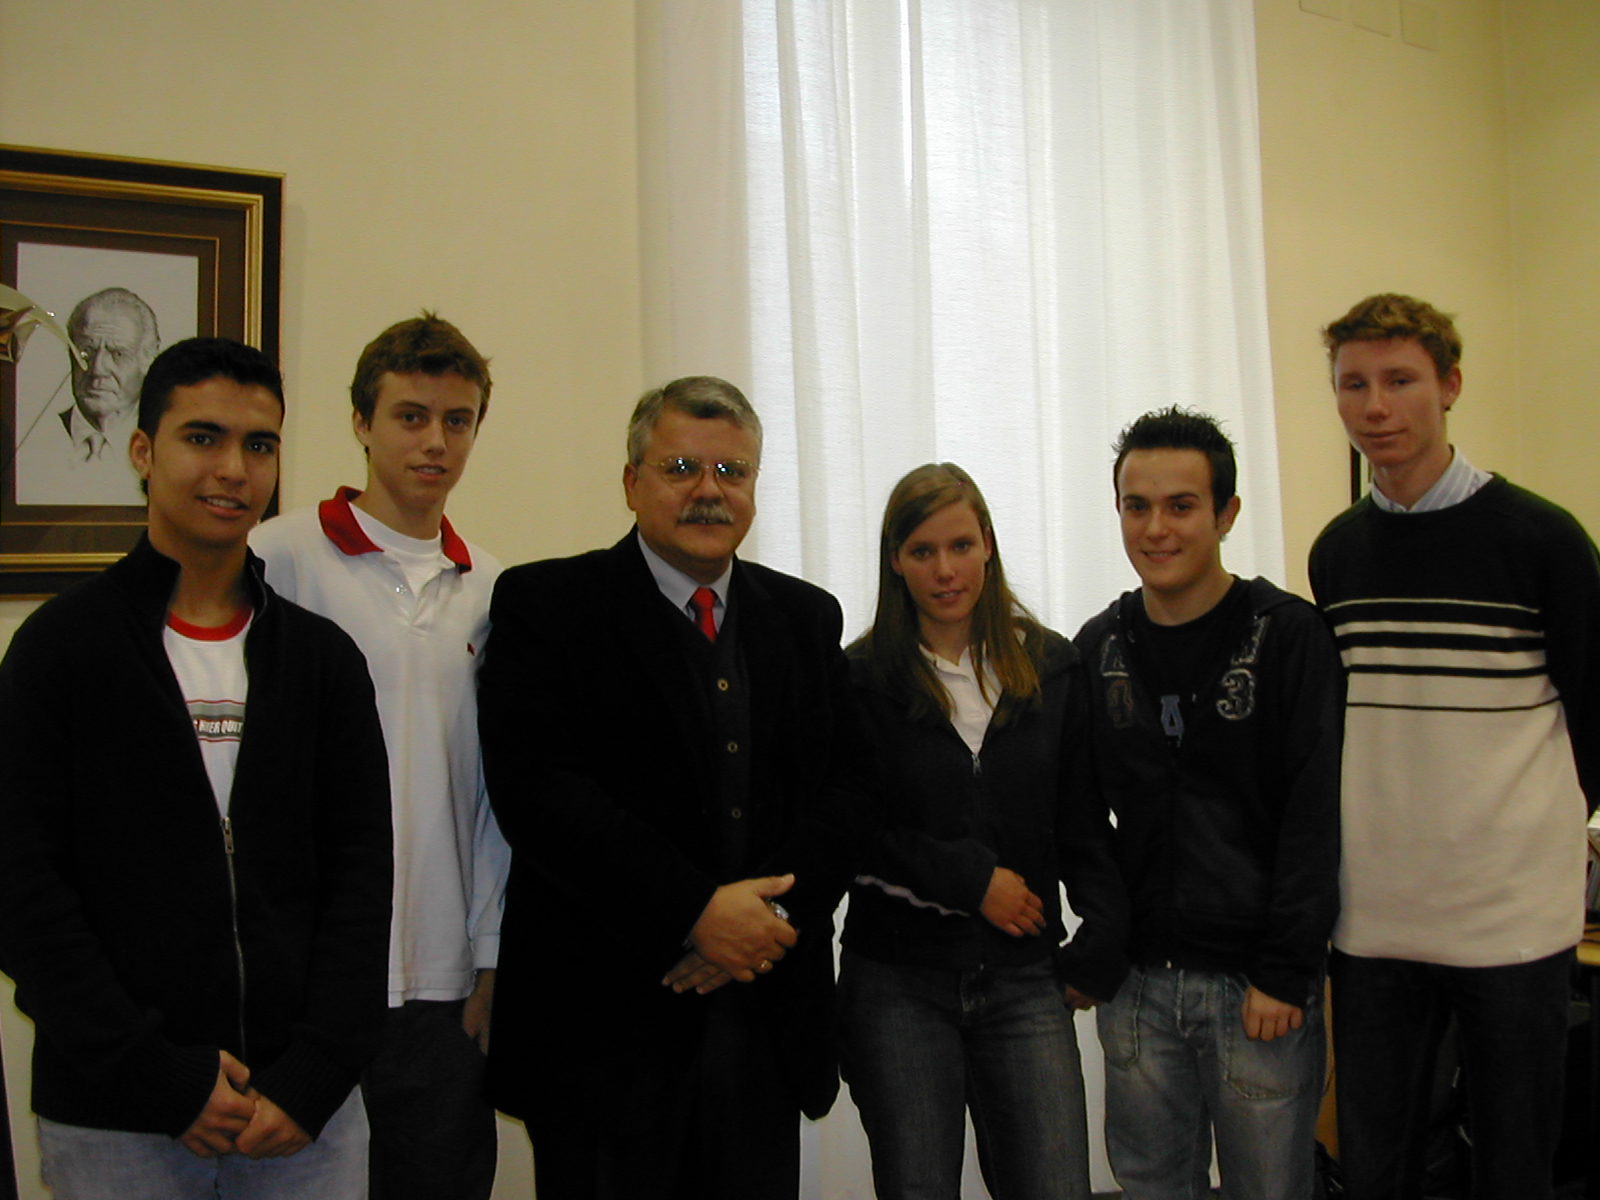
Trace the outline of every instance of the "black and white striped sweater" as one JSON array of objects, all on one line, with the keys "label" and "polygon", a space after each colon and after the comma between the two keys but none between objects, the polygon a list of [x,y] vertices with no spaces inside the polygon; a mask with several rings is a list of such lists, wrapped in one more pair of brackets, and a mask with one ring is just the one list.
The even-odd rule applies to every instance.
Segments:
[{"label": "black and white striped sweater", "polygon": [[1600,794],[1600,562],[1586,532],[1567,511],[1497,476],[1471,497],[1449,508],[1426,513],[1388,513],[1366,498],[1328,524],[1311,551],[1313,593],[1334,627],[1348,682],[1342,792],[1341,916],[1333,940],[1346,953],[1480,967],[1530,961],[1571,946],[1581,936],[1585,819]]}]

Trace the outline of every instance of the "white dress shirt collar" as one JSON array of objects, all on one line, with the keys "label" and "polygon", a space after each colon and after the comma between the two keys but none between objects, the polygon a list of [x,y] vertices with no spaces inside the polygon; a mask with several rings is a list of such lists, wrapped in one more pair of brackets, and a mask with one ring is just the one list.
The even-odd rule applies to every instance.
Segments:
[{"label": "white dress shirt collar", "polygon": [[1383,494],[1375,482],[1370,490],[1374,503],[1385,511],[1395,513],[1420,513],[1444,509],[1464,501],[1492,479],[1492,473],[1474,467],[1457,448],[1452,447],[1452,461],[1440,477],[1411,507],[1402,506]]},{"label": "white dress shirt collar", "polygon": [[700,586],[708,586],[717,597],[713,610],[715,622],[720,629],[727,606],[728,591],[732,569],[732,562],[718,579],[707,585],[703,585],[669,563],[647,545],[636,529],[636,539],[650,572],[662,594],[689,619],[694,619],[691,597]]}]

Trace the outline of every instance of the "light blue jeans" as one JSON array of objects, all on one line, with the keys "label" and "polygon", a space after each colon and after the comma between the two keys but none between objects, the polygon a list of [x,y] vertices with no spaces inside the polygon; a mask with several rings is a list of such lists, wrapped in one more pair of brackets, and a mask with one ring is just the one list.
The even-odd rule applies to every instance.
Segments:
[{"label": "light blue jeans", "polygon": [[840,973],[841,1064],[869,1140],[876,1196],[881,1200],[956,1200],[960,1191],[966,1112],[971,1111],[982,1175],[994,1200],[1088,1200],[1087,1135],[1081,1066],[1072,1017],[1048,962],[1020,968],[964,972],[878,963],[846,949]]},{"label": "light blue jeans", "polygon": [[56,1123],[43,1118],[38,1120],[44,1180],[56,1200],[248,1200],[363,1200],[367,1195],[367,1118],[357,1089],[328,1122],[319,1138],[290,1157],[252,1160],[238,1153],[208,1159],[197,1157],[174,1138],[159,1134],[96,1129]]},{"label": "light blue jeans", "polygon": [[1303,1028],[1267,1043],[1246,1037],[1241,1013],[1247,985],[1238,975],[1163,967],[1134,968],[1112,1002],[1097,1008],[1097,1025],[1105,1057],[1107,1150],[1125,1200],[1202,1200],[1206,1195],[1213,1133],[1225,1200],[1309,1200],[1314,1190],[1315,1127],[1321,1100],[1326,1051],[1320,991],[1306,1010]]}]

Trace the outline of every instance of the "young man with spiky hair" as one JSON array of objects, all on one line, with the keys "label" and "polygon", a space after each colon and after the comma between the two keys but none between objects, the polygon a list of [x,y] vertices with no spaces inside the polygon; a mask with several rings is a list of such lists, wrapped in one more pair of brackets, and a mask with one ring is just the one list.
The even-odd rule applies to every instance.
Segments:
[{"label": "young man with spiky hair", "polygon": [[0,965],[17,983],[17,1004],[35,1020],[33,1089],[46,1181],[57,1196],[74,1200],[196,1200],[217,1197],[356,1199],[366,1187],[366,1122],[356,1084],[376,1045],[392,882],[386,761],[371,685],[358,649],[334,624],[281,599],[266,584],[245,540],[276,488],[283,393],[277,367],[261,352],[219,337],[183,340],[155,358],[144,379],[129,455],[148,492],[148,529],[131,554],[37,610],[17,632],[0,667],[0,755],[9,775],[0,795]]},{"label": "young man with spiky hair", "polygon": [[1341,1159],[1349,1194],[1359,1200],[1420,1195],[1434,1059],[1448,1019],[1456,1019],[1467,1091],[1474,1197],[1547,1199],[1561,1111],[1570,962],[1582,929],[1586,818],[1600,793],[1600,567],[1591,541],[1570,513],[1472,464],[1448,441],[1447,416],[1462,394],[1461,339],[1450,317],[1413,296],[1380,293],[1363,300],[1324,330],[1335,398],[1350,441],[1372,466],[1372,491],[1327,526],[1310,552],[1311,585],[1336,633],[1349,678],[1344,761],[1342,908],[1331,961]]},{"label": "young man with spiky hair", "polygon": [[1340,674],[1330,635],[1315,608],[1263,579],[1238,580],[1222,564],[1221,544],[1240,511],[1233,446],[1210,416],[1172,408],[1144,415],[1124,430],[1115,447],[1114,486],[1126,552],[1142,583],[1084,626],[1076,642],[1089,671],[1096,767],[1101,797],[1116,817],[1115,850],[1133,912],[1128,978],[1096,1015],[1106,1063],[1106,1136],[1111,1165],[1127,1200],[1166,1200],[1207,1194],[1213,1137],[1225,1196],[1263,1200],[1310,1197],[1324,1064],[1323,969],[1337,898]]},{"label": "young man with spiky hair", "polygon": [[343,488],[319,505],[267,522],[251,538],[276,589],[342,626],[362,648],[373,676],[389,752],[395,817],[396,880],[387,1019],[382,1047],[362,1083],[372,1131],[371,1177],[373,1198],[486,1200],[492,1189],[498,1151],[494,1115],[482,1085],[509,849],[499,834],[482,781],[476,718],[476,668],[488,630],[488,610],[499,562],[458,535],[444,514],[445,502],[463,474],[488,404],[491,382],[487,361],[453,324],[427,312],[387,328],[362,351],[351,386],[353,428],[368,462],[364,489]]}]

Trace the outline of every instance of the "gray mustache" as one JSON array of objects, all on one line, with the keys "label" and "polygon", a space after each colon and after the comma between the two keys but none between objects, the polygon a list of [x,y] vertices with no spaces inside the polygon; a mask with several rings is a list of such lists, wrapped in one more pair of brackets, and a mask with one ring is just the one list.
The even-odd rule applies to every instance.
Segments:
[{"label": "gray mustache", "polygon": [[724,502],[717,500],[695,501],[695,504],[679,517],[679,523],[694,524],[733,524],[733,515]]}]

